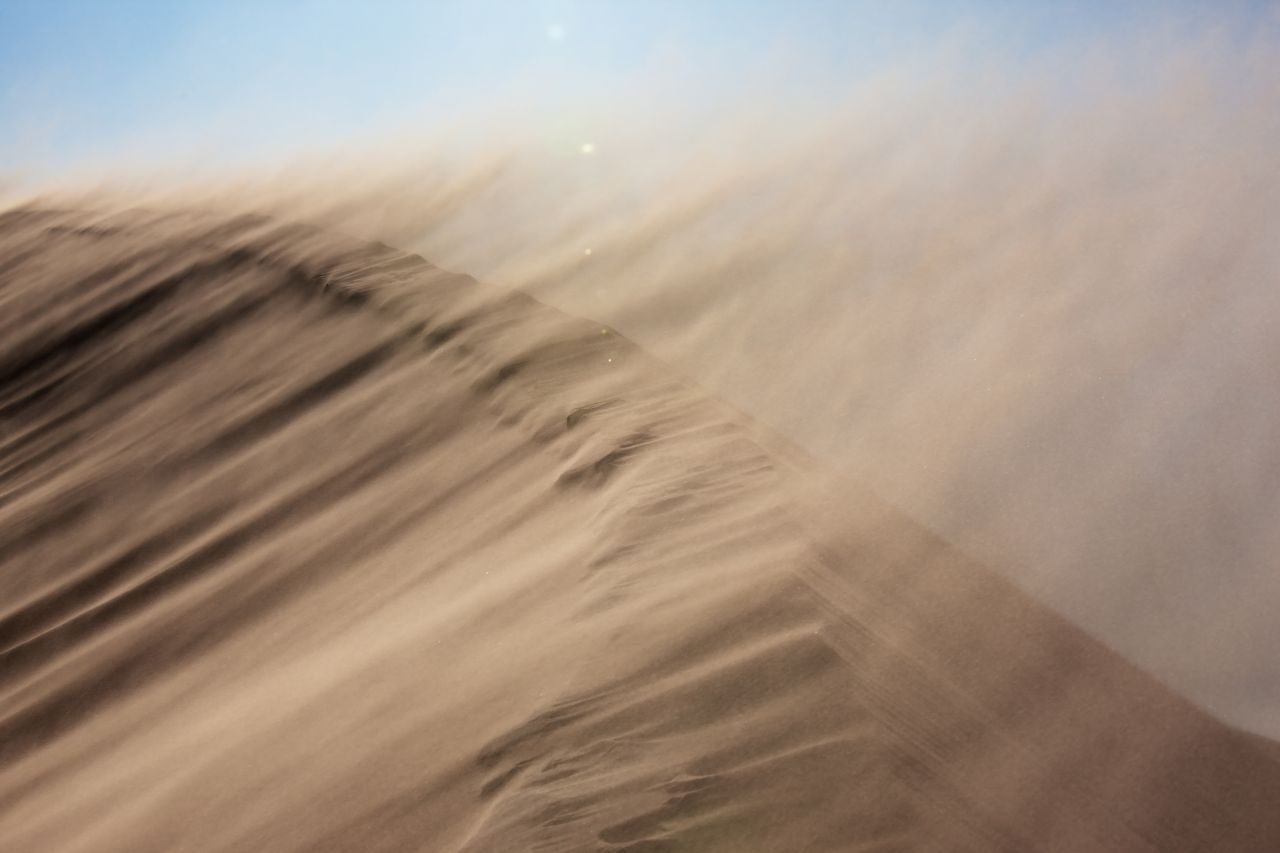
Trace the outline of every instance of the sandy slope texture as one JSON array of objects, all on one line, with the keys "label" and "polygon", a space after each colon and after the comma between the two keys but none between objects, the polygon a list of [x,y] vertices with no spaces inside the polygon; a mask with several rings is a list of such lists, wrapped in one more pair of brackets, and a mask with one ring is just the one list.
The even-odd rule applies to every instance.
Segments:
[{"label": "sandy slope texture", "polygon": [[259,218],[131,211],[106,215],[24,206],[0,214],[0,849],[22,851],[795,851],[854,850],[1273,851],[1280,848],[1280,767],[1276,745],[1216,722],[890,508],[844,485],[817,482],[801,458],[610,331],[388,249]]}]

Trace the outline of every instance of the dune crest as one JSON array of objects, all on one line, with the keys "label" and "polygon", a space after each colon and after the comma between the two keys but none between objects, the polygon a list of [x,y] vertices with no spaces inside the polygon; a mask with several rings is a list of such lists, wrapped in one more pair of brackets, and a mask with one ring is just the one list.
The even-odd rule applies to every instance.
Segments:
[{"label": "dune crest", "polygon": [[261,217],[133,211],[109,215],[19,206],[0,215],[0,849],[44,851],[250,850],[629,851],[863,850],[1274,851],[1280,843],[1280,745],[1218,723],[906,517],[847,486],[818,481],[803,458],[612,331],[387,248]]}]

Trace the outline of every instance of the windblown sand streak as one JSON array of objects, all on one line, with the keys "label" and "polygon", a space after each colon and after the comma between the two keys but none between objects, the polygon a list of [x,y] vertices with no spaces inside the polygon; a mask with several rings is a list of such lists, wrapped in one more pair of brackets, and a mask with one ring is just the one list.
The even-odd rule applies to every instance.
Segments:
[{"label": "windblown sand streak", "polygon": [[1280,843],[1280,746],[1216,722],[904,516],[847,486],[816,480],[801,456],[610,331],[386,248],[262,218],[134,211],[107,215],[23,206],[0,215],[0,849],[25,851],[318,850],[675,850],[1273,851]]}]

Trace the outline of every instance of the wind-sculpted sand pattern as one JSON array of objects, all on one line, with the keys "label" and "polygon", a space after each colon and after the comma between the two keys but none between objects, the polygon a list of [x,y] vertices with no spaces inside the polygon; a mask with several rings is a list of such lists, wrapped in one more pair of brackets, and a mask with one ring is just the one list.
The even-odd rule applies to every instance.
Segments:
[{"label": "wind-sculpted sand pattern", "polygon": [[1280,848],[1280,749],[1213,720],[905,517],[848,487],[818,481],[797,454],[610,331],[389,249],[257,217],[135,211],[108,215],[23,206],[0,215],[0,849],[19,851],[789,851],[856,850],[1273,851]]}]

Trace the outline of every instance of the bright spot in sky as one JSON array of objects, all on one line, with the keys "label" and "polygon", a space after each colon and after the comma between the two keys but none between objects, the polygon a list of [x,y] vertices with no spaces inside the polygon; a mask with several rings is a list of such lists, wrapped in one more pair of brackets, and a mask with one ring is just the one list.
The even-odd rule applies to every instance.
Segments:
[{"label": "bright spot in sky", "polygon": [[552,41],[560,41],[564,39],[566,35],[566,31],[563,25],[557,23],[546,26],[546,36]]},{"label": "bright spot in sky", "polygon": [[591,143],[583,143],[580,148],[583,154],[589,154],[593,153],[594,149],[594,145]]},{"label": "bright spot in sky", "polygon": [[592,250],[591,248],[587,248],[585,249],[584,250],[584,255],[590,256],[592,254]]}]

